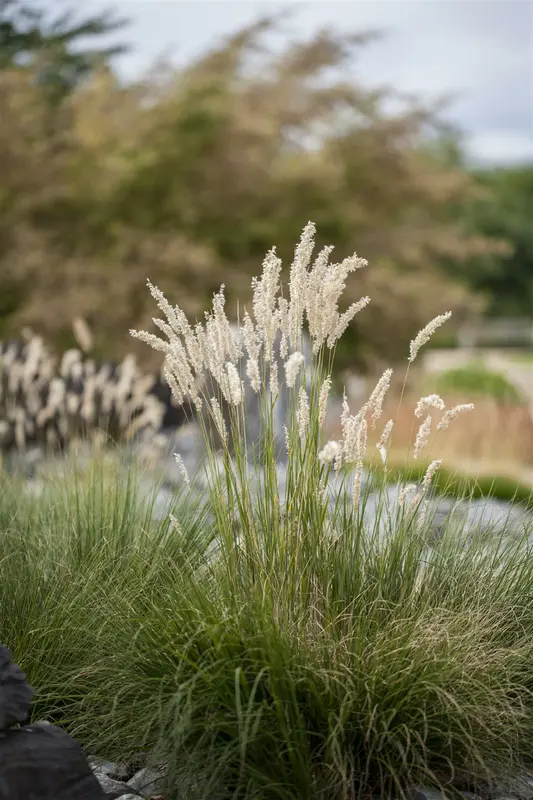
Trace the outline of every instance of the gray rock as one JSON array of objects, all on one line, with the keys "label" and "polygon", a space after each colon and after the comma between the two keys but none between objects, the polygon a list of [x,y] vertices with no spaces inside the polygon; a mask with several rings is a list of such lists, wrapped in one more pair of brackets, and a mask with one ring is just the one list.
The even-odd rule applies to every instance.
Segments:
[{"label": "gray rock", "polygon": [[533,515],[522,506],[491,498],[478,498],[453,501],[446,499],[439,500],[439,506],[449,521],[465,527],[469,530],[473,531],[481,529],[496,533],[504,530],[511,534],[519,534],[532,525]]},{"label": "gray rock", "polygon": [[[448,796],[439,790],[433,789],[429,789],[422,787],[415,787],[408,790],[408,796],[409,800],[448,800]],[[482,800],[479,796],[470,792],[460,792],[459,795],[466,800]]]},{"label": "gray rock", "polygon": [[525,775],[520,775],[514,780],[500,783],[496,788],[494,793],[506,798],[510,797],[514,800],[531,800],[533,797],[533,779]]},{"label": "gray rock", "polygon": [[102,759],[94,757],[89,757],[88,761],[94,774],[98,777],[100,775],[105,776],[115,781],[126,783],[130,775],[125,764],[112,762]]},{"label": "gray rock", "polygon": [[164,779],[164,770],[161,768],[157,769],[146,767],[137,772],[129,781],[127,785],[133,790],[141,793],[143,797],[148,798],[161,792]]},{"label": "gray rock", "polygon": [[108,761],[102,759],[91,757],[89,761],[92,771],[108,800],[112,798],[134,797],[138,800],[138,798],[143,796],[141,793],[127,784],[129,774],[125,765]]},{"label": "gray rock", "polygon": [[114,780],[110,775],[105,772],[93,767],[92,770],[95,777],[106,796],[116,798],[121,797],[128,792],[131,793],[131,788],[123,781]]},{"label": "gray rock", "polygon": [[445,796],[440,791],[436,790],[428,789],[420,787],[415,787],[408,790],[408,796],[409,800],[446,800]]}]

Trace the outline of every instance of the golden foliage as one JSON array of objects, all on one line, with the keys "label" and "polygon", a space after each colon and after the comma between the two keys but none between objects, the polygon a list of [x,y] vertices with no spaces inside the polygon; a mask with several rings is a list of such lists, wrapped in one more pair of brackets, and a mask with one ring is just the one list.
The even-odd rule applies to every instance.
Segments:
[{"label": "golden foliage", "polygon": [[[181,71],[162,65],[137,84],[124,86],[107,68],[75,91],[53,115],[27,69],[0,72],[0,209],[0,282],[15,298],[0,305],[4,328],[18,329],[23,323],[60,338],[79,314],[92,320],[101,349],[118,356],[128,344],[127,329],[149,324],[149,305],[144,287],[148,277],[191,314],[199,313],[221,282],[226,283],[229,313],[259,270],[263,253],[275,243],[286,260],[301,228],[311,218],[325,241],[337,241],[339,259],[356,250],[373,264],[371,270],[359,272],[348,285],[346,303],[369,293],[373,305],[357,321],[353,342],[359,357],[404,355],[405,344],[426,319],[448,307],[459,311],[472,303],[465,289],[450,283],[439,268],[439,259],[447,255],[459,260],[493,245],[481,238],[466,235],[450,217],[450,206],[464,201],[477,187],[463,171],[436,162],[423,148],[425,132],[439,127],[437,111],[403,99],[392,91],[364,89],[348,72],[354,56],[373,37],[365,34],[343,36],[324,30],[308,41],[292,43],[276,54],[263,44],[263,34],[277,25],[267,18],[242,31]],[[399,111],[387,112],[393,99]]]}]

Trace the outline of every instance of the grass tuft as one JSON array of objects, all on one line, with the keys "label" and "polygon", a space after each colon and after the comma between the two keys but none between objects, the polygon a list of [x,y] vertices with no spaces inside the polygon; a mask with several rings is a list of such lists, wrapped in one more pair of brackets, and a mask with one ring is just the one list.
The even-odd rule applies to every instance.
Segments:
[{"label": "grass tuft", "polygon": [[[91,753],[118,761],[139,752],[167,766],[167,800],[363,800],[372,795],[406,797],[409,786],[422,785],[458,792],[533,770],[533,562],[529,529],[520,538],[444,525],[436,537],[429,490],[432,480],[447,480],[437,459],[419,476],[421,484],[394,506],[386,489],[395,472],[386,464],[395,431],[386,425],[380,443],[381,467],[374,467],[368,486],[362,480],[368,433],[381,417],[391,372],[386,371],[363,407],[352,415],[345,399],[340,424],[343,441],[327,444],[324,420],[336,341],[368,297],[340,315],[336,303],[349,273],[365,265],[356,255],[337,265],[328,265],[329,248],[321,252],[309,272],[315,226],[307,224],[290,273],[290,302],[277,297],[281,264],[273,250],[265,259],[263,277],[254,283],[254,318],[244,319],[244,343],[235,340],[225,314],[223,289],[217,294],[204,326],[191,327],[180,310],[170,305],[156,286],[149,289],[168,321],[156,321],[168,342],[143,331],[137,336],[166,354],[167,377],[176,396],[193,396],[207,446],[206,499],[185,487],[160,523],[154,520],[154,502],[141,501],[135,467],[110,475],[98,463],[83,481],[76,473],[21,503],[21,487],[6,481],[0,492],[0,625],[3,638],[37,690],[34,714],[65,725]],[[423,459],[430,429],[437,441],[445,434],[437,419],[450,421],[466,407],[445,410],[444,399],[424,398],[414,422]],[[276,383],[288,392],[286,484],[282,486],[275,468],[280,441],[275,429]],[[270,383],[271,392],[260,391],[261,427],[258,446],[249,448],[244,388],[240,376],[248,374],[253,391]],[[441,315],[420,332],[411,345],[410,361],[448,315]],[[306,316],[313,346],[312,369],[304,362],[301,335]],[[277,369],[273,347],[278,333],[288,369]],[[204,372],[209,370],[214,397],[201,395]]]}]

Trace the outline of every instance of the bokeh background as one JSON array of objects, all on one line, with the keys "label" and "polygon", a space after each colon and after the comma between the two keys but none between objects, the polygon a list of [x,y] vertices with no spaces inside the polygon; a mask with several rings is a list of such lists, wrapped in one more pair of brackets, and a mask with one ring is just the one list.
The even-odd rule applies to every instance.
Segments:
[{"label": "bokeh background", "polygon": [[[60,352],[76,344],[76,320],[83,319],[90,328],[92,357],[119,359],[133,351],[146,369],[159,368],[159,361],[127,334],[130,327],[150,327],[154,309],[145,285],[148,277],[193,317],[201,315],[222,282],[226,285],[229,316],[249,300],[251,278],[260,272],[263,254],[275,244],[287,264],[306,221],[318,224],[318,245],[335,244],[338,260],[355,251],[370,263],[349,282],[345,303],[369,294],[372,304],[355,320],[337,354],[338,378],[356,395],[387,366],[402,365],[392,403],[402,402],[406,442],[412,433],[412,408],[421,391],[443,391],[451,399],[476,401],[476,417],[458,421],[447,454],[457,466],[506,472],[531,482],[533,455],[533,6],[529,0],[386,0],[265,3],[141,0],[115,2],[52,0],[0,0],[0,339],[38,334]],[[441,330],[403,384],[409,341],[432,316],[452,309],[452,322]]]}]

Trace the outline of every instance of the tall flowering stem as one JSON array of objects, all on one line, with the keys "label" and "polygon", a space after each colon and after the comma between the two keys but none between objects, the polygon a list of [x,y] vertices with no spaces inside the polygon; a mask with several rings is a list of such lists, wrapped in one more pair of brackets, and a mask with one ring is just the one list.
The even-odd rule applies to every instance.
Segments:
[{"label": "tall flowering stem", "polygon": [[[212,307],[202,322],[191,323],[179,307],[171,305],[157,286],[147,285],[164,319],[153,319],[160,336],[142,330],[130,333],[164,355],[164,373],[177,402],[192,401],[205,440],[210,501],[223,545],[221,553],[231,567],[230,574],[239,582],[245,569],[255,580],[268,578],[268,586],[295,585],[302,596],[316,595],[316,572],[324,568],[332,541],[339,542],[362,524],[358,512],[363,501],[368,430],[374,428],[382,415],[384,400],[390,388],[392,369],[385,370],[365,404],[352,413],[345,396],[341,416],[342,436],[339,441],[327,441],[327,415],[336,345],[347,327],[371,300],[365,296],[342,312],[339,305],[349,275],[368,264],[355,254],[338,263],[330,263],[333,247],[324,247],[313,259],[316,229],[309,221],[296,248],[288,279],[288,297],[282,291],[282,263],[273,247],[265,257],[261,276],[252,279],[252,312],[245,311],[241,323],[235,327],[226,316],[224,286],[214,295]],[[456,415],[471,408],[463,405],[446,412],[443,399],[433,394],[420,400],[415,417],[427,417],[420,426],[415,447],[415,458],[427,444],[431,424],[430,409],[445,412],[437,428],[444,430]],[[411,342],[408,360],[411,364],[434,331],[450,317],[449,312],[434,319]],[[351,503],[342,511],[338,492],[331,511],[329,478],[349,487]],[[394,420],[388,421],[377,446],[385,474]],[[251,397],[260,407],[259,433],[251,433],[248,411]],[[285,485],[279,484],[277,468],[278,448],[287,454]],[[434,461],[425,478],[423,493],[427,492],[438,462]],[[285,400],[289,405],[281,420],[278,412]]]}]

